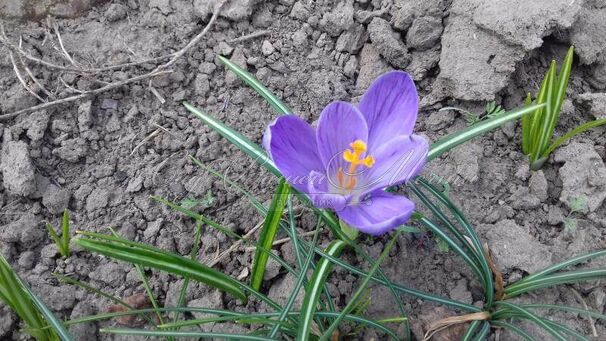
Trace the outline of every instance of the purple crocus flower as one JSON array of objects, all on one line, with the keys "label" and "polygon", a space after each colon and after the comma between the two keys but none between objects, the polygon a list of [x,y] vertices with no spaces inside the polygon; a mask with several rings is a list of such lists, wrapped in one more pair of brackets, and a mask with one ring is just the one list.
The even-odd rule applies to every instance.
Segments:
[{"label": "purple crocus flower", "polygon": [[316,207],[333,209],[341,220],[365,233],[379,235],[403,224],[410,218],[415,206],[408,198],[386,192],[387,187],[404,183],[419,174],[425,164],[429,146],[425,139],[412,133],[418,112],[418,97],[414,83],[406,72],[393,71],[380,76],[365,93],[357,107],[349,103],[338,101],[330,103],[322,112],[316,129],[295,115],[281,116],[270,124],[264,135],[263,144],[276,166],[291,186],[308,195]]}]

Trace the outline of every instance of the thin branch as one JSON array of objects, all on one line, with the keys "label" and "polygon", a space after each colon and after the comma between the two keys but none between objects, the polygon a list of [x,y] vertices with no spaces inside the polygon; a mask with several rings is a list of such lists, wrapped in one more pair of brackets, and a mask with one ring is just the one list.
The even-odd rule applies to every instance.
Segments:
[{"label": "thin branch", "polygon": [[270,34],[272,32],[269,30],[260,30],[262,31],[257,31],[250,34],[229,40],[227,43],[233,44],[236,43],[240,43],[244,41],[256,38]]},{"label": "thin branch", "polygon": [[42,102],[47,102],[42,98],[29,87],[25,81],[19,69],[15,60],[14,55],[12,51],[9,51],[9,55],[13,68],[14,71],[19,81],[25,89],[27,91],[33,96]]},{"label": "thin branch", "polygon": [[177,51],[171,59],[166,63],[157,67],[154,71],[156,71],[169,68],[182,56],[202,39],[210,29],[213,25],[217,18],[222,8],[226,2],[226,0],[219,0],[216,4],[211,18],[207,24],[201,32],[195,37],[185,46],[181,50]]},{"label": "thin branch", "polygon": [[63,104],[75,101],[97,94],[135,82],[153,77],[164,74],[171,73],[173,70],[165,70],[163,71],[157,71],[135,77],[122,81],[114,83],[111,83],[103,87],[84,93],[61,99],[24,109],[8,114],[0,115],[0,122],[5,121],[22,114],[42,110],[56,105]]},{"label": "thin branch", "polygon": [[72,65],[76,66],[76,64],[72,57],[70,55],[65,48],[61,37],[57,23],[55,23],[57,22],[53,23],[53,28],[57,37],[59,44],[63,53],[66,58]]}]

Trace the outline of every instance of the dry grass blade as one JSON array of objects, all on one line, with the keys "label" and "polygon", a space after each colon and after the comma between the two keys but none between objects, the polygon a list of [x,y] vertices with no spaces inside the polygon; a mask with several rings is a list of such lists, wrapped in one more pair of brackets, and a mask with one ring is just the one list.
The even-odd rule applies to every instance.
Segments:
[{"label": "dry grass blade", "polygon": [[485,311],[480,312],[472,313],[466,315],[454,316],[449,317],[433,322],[430,326],[427,332],[425,333],[423,341],[428,341],[437,333],[445,329],[458,324],[465,323],[473,321],[478,321],[487,320],[490,318],[490,314]]},{"label": "dry grass blade", "polygon": [[483,246],[483,250],[489,266],[494,276],[495,286],[495,300],[502,300],[504,296],[504,282],[502,274],[495,264],[490,252],[487,242]]}]

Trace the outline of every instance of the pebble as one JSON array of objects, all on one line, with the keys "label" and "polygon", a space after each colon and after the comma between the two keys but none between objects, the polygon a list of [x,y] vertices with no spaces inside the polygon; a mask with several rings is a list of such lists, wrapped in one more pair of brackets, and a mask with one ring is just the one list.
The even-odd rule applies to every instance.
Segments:
[{"label": "pebble", "polygon": [[27,196],[31,194],[36,190],[35,175],[34,167],[30,158],[28,145],[24,142],[20,141],[10,141],[6,143],[2,149],[2,154],[0,163],[0,167],[2,171],[4,186],[9,194],[20,196]]}]

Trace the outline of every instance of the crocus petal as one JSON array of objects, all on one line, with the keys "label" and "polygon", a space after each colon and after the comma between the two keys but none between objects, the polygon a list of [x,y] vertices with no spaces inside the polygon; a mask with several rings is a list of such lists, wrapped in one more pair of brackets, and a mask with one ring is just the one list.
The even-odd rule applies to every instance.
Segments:
[{"label": "crocus petal", "polygon": [[351,226],[365,233],[373,235],[381,235],[405,223],[410,217],[415,207],[414,203],[405,197],[380,191],[374,194],[364,201],[355,205],[347,206],[342,210],[336,212],[340,219],[341,219]]},{"label": "crocus petal", "polygon": [[407,182],[418,175],[422,170],[426,162],[429,146],[426,139],[418,135],[402,136],[403,135],[393,138],[378,148],[373,153],[375,163],[372,168],[367,169],[364,173],[362,178],[356,191],[359,193],[367,193],[390,186],[401,184]]},{"label": "crocus petal", "polygon": [[385,74],[376,79],[369,89],[365,93],[359,104],[359,109],[366,119],[369,129],[369,149],[373,149],[383,144],[393,137],[400,135],[411,135],[417,118],[419,98],[413,81],[407,73],[400,71],[393,71]]},{"label": "crocus petal", "polygon": [[289,183],[299,191],[306,192],[308,183],[307,176],[313,171],[322,172],[323,166],[318,156],[315,133],[314,129],[307,123],[298,117],[291,115],[286,116],[281,116],[271,123],[265,132],[264,141],[264,145],[275,164],[288,183]]},{"label": "crocus petal", "polygon": [[330,181],[334,180],[334,177],[338,168],[347,166],[342,156],[344,151],[351,148],[350,144],[356,140],[361,140],[366,143],[368,135],[368,128],[364,118],[357,108],[351,104],[346,102],[337,101],[331,103],[325,107],[321,114],[316,132],[319,158],[320,157],[325,167],[325,171],[328,176]]},{"label": "crocus petal", "polygon": [[319,208],[327,208],[339,211],[343,209],[347,202],[348,198],[339,194],[329,193],[329,186],[328,179],[324,173],[312,171],[307,178],[309,179],[307,193],[313,205]]}]

